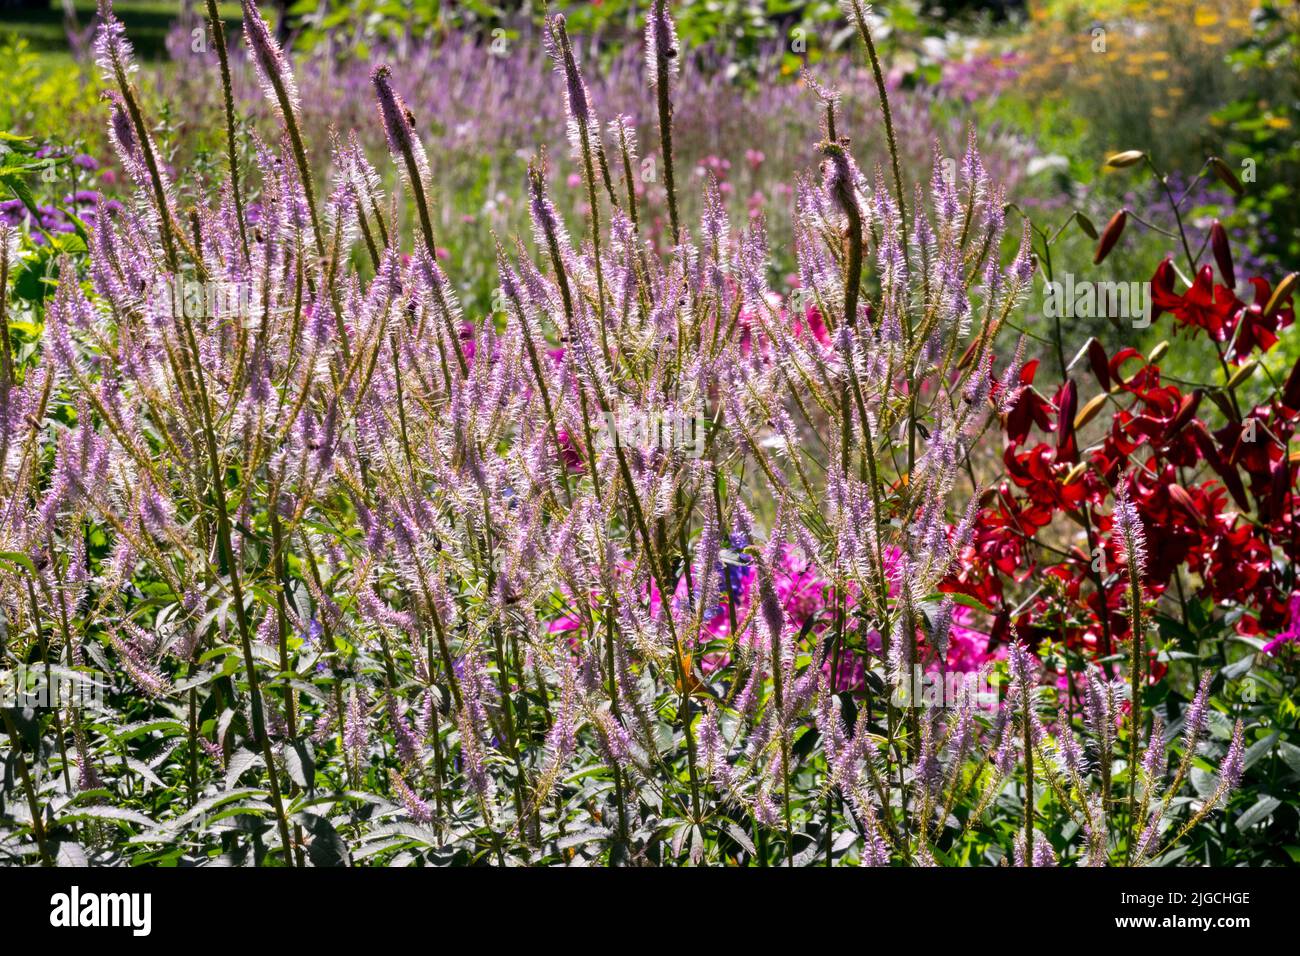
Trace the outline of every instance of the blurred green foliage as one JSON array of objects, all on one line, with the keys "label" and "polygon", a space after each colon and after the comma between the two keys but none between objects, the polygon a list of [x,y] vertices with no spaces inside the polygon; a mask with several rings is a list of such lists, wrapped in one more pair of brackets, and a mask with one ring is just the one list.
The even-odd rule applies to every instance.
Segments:
[{"label": "blurred green foliage", "polygon": [[1300,182],[1300,6],[1267,3],[1258,10],[1252,35],[1228,56],[1228,64],[1248,82],[1248,93],[1218,111],[1214,118],[1223,130],[1229,154],[1238,163],[1249,161],[1265,174],[1258,178],[1266,184],[1262,189],[1248,191],[1243,207],[1260,229],[1264,250],[1293,265],[1300,261],[1300,211],[1295,198],[1296,185]]}]

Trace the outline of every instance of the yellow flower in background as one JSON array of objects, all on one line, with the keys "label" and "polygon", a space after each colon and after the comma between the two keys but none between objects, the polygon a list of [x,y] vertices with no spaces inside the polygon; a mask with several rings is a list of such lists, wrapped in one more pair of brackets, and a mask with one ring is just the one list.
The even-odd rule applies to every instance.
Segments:
[{"label": "yellow flower in background", "polygon": [[1204,44],[1212,46],[1217,46],[1224,40],[1220,34],[1212,33],[1200,33],[1197,38]]},{"label": "yellow flower in background", "polygon": [[1157,82],[1162,82],[1168,79],[1170,75],[1168,70],[1160,69],[1159,70],[1155,70],[1150,73],[1150,79]]},{"label": "yellow flower in background", "polygon": [[1279,129],[1287,129],[1291,127],[1291,120],[1286,117],[1277,116],[1267,118],[1266,123],[1270,128]]},{"label": "yellow flower in background", "polygon": [[1194,24],[1199,28],[1213,26],[1221,21],[1217,13],[1203,9],[1198,9],[1194,16]]}]

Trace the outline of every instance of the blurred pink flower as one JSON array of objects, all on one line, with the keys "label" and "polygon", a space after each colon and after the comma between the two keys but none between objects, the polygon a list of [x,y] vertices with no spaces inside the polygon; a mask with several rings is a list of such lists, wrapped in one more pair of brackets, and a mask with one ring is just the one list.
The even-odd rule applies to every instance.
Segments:
[{"label": "blurred pink flower", "polygon": [[1291,595],[1289,610],[1289,622],[1287,627],[1264,646],[1263,653],[1274,656],[1281,647],[1288,643],[1300,643],[1300,592],[1295,592]]}]

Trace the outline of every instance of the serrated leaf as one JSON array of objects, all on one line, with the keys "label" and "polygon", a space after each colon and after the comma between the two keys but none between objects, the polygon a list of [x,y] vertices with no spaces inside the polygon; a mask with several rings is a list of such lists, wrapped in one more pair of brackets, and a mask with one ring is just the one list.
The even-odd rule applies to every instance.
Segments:
[{"label": "serrated leaf", "polygon": [[752,841],[746,833],[734,822],[728,822],[726,826],[727,833],[751,855],[756,855],[756,849]]},{"label": "serrated leaf", "polygon": [[135,758],[127,757],[124,761],[127,767],[144,779],[158,788],[165,788],[165,785],[161,778],[145,763]]},{"label": "serrated leaf", "polygon": [[959,592],[938,592],[927,597],[925,601],[941,602],[944,598],[949,598],[956,604],[991,615],[993,611],[986,605],[971,595]]},{"label": "serrated leaf", "polygon": [[1255,663],[1255,655],[1249,654],[1221,669],[1226,680],[1235,680],[1248,673]]},{"label": "serrated leaf", "polygon": [[89,865],[84,848],[77,842],[58,842],[55,857],[56,865],[60,867],[83,868]]},{"label": "serrated leaf", "polygon": [[1248,769],[1261,759],[1272,751],[1273,746],[1279,738],[1279,733],[1275,731],[1265,738],[1250,746],[1245,752],[1243,759],[1243,768]]},{"label": "serrated leaf", "polygon": [[179,693],[202,686],[210,682],[217,677],[216,671],[203,671],[184,680],[173,685],[173,692]]},{"label": "serrated leaf", "polygon": [[146,734],[157,732],[162,733],[166,736],[176,736],[185,734],[187,730],[179,721],[166,719],[136,722],[118,729],[115,733],[110,732],[111,737],[120,742]]},{"label": "serrated leaf", "polygon": [[185,813],[173,820],[164,822],[161,828],[173,831],[179,829],[204,816],[216,808],[248,796],[264,794],[264,791],[257,788],[243,788],[235,790],[231,790],[216,794],[201,801]]},{"label": "serrated leaf", "polygon": [[569,849],[599,840],[606,839],[612,835],[611,831],[602,827],[591,827],[565,836],[557,840],[556,844],[559,849]]},{"label": "serrated leaf", "polygon": [[315,760],[308,742],[300,739],[284,749],[284,757],[287,771],[294,782],[305,789],[311,790],[314,786],[315,766]]},{"label": "serrated leaf", "polygon": [[360,839],[367,842],[395,837],[402,837],[409,840],[414,840],[428,846],[435,846],[439,842],[437,834],[430,828],[423,827],[409,823],[394,823],[378,827],[365,833]]},{"label": "serrated leaf", "polygon": [[110,806],[98,806],[81,807],[68,814],[59,816],[54,822],[58,825],[84,820],[103,820],[128,822],[147,827],[156,827],[155,821],[142,813],[127,808]]},{"label": "serrated leaf", "polygon": [[224,789],[228,791],[233,790],[243,773],[255,766],[264,764],[261,755],[242,749],[232,754],[227,765],[227,769],[224,781]]},{"label": "serrated leaf", "polygon": [[1293,744],[1284,741],[1279,744],[1279,753],[1285,763],[1296,773],[1300,773],[1300,748]]},{"label": "serrated leaf", "polygon": [[35,566],[31,560],[27,555],[17,552],[0,552],[0,562],[5,562],[19,566],[34,576],[37,574]]},{"label": "serrated leaf", "polygon": [[351,862],[347,844],[334,827],[326,818],[314,814],[304,813],[299,816],[305,823],[305,827],[312,838],[308,848],[308,854],[313,865],[317,867],[348,867]]},{"label": "serrated leaf", "polygon": [[1263,796],[1251,807],[1237,817],[1235,824],[1238,829],[1243,831],[1270,818],[1274,810],[1280,805],[1281,801],[1275,797]]},{"label": "serrated leaf", "polygon": [[1191,781],[1194,789],[1202,799],[1208,799],[1214,792],[1217,786],[1217,779],[1214,774],[1199,767],[1193,767],[1190,774]]}]

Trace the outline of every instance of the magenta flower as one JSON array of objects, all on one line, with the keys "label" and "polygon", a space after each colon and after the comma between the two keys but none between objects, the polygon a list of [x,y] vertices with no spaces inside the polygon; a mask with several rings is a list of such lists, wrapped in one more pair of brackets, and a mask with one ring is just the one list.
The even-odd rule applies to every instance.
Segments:
[{"label": "magenta flower", "polygon": [[1279,633],[1263,647],[1263,653],[1270,655],[1275,655],[1281,647],[1287,644],[1300,642],[1300,592],[1295,592],[1291,595],[1289,610],[1289,622],[1285,630]]}]

